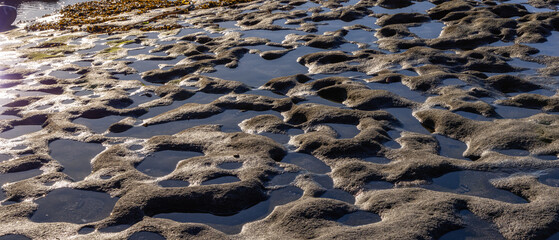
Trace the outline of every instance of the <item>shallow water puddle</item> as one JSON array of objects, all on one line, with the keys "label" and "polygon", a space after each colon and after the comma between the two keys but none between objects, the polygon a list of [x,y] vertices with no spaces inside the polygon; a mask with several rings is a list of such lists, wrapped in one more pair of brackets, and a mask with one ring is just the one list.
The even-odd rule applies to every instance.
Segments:
[{"label": "shallow water puddle", "polygon": [[226,163],[222,163],[217,166],[219,168],[230,170],[241,168],[243,164],[242,162],[224,162]]},{"label": "shallow water puddle", "polygon": [[526,200],[508,191],[495,188],[494,186],[490,184],[489,180],[508,176],[508,174],[502,173],[471,171],[458,171],[449,173],[437,178],[433,178],[433,184],[421,186],[424,188],[436,191],[451,192],[453,193],[469,195],[493,199],[506,202],[515,203],[527,203]]},{"label": "shallow water puddle", "polygon": [[539,172],[538,180],[542,183],[553,187],[559,187],[559,169],[555,168],[551,169],[547,169]]},{"label": "shallow water puddle", "polygon": [[290,172],[286,172],[275,176],[269,181],[267,182],[266,186],[282,186],[291,184],[296,178],[299,174],[299,173]]},{"label": "shallow water puddle", "polygon": [[291,51],[280,58],[273,60],[266,60],[255,54],[245,54],[239,61],[237,68],[228,68],[222,65],[216,66],[216,72],[208,73],[204,73],[204,75],[221,78],[227,80],[232,80],[239,81],[253,87],[258,87],[264,84],[273,78],[298,74],[300,73],[307,74],[307,68],[296,62],[297,58],[313,51],[315,51],[308,47],[300,47]]},{"label": "shallow water puddle", "polygon": [[380,222],[381,220],[380,216],[377,214],[371,212],[360,210],[357,211],[352,213],[350,213],[345,215],[336,221],[344,225],[353,226],[359,226],[373,223]]},{"label": "shallow water puddle", "polygon": [[541,51],[536,55],[555,56],[559,56],[559,50],[556,45],[559,40],[559,35],[556,31],[552,31],[550,36],[547,36],[547,41],[542,43],[527,43],[523,44],[525,45],[536,48]]},{"label": "shallow water puddle", "polygon": [[422,126],[420,122],[412,115],[412,110],[407,108],[386,108],[381,110],[386,111],[393,115],[401,124],[401,128],[407,131],[425,134],[430,134],[430,132]]},{"label": "shallow water puddle", "polygon": [[67,79],[72,79],[80,77],[81,75],[76,73],[65,71],[54,71],[48,74],[51,76],[53,76],[58,78]]},{"label": "shallow water puddle", "polygon": [[79,181],[83,179],[91,173],[91,160],[98,154],[105,149],[101,144],[80,142],[71,140],[66,140],[55,140],[49,144],[50,156],[59,162],[64,168],[63,172],[72,178],[76,181]]},{"label": "shallow water puddle", "polygon": [[335,130],[338,135],[338,138],[353,138],[360,133],[360,131],[355,125],[347,124],[336,124],[331,123],[327,124],[323,124],[330,127]]},{"label": "shallow water puddle", "polygon": [[101,192],[88,191],[68,188],[60,188],[52,191],[42,198],[35,200],[38,205],[38,209],[33,214],[30,218],[32,222],[66,222],[80,224],[92,222],[108,217],[114,206],[118,198],[111,198],[109,194]]},{"label": "shallow water puddle", "polygon": [[6,161],[11,159],[12,157],[11,155],[7,154],[0,154],[0,162]]},{"label": "shallow water puddle", "polygon": [[410,89],[406,86],[401,83],[375,83],[373,82],[365,84],[371,89],[377,89],[390,91],[390,92],[413,101],[420,102],[424,102],[427,98],[428,97],[421,93],[423,92],[418,91],[414,91]]},{"label": "shallow water puddle", "polygon": [[187,181],[177,180],[164,180],[157,183],[162,187],[187,187],[191,184]]},{"label": "shallow water puddle", "polygon": [[307,33],[303,31],[293,30],[275,30],[271,31],[267,30],[249,30],[247,31],[242,31],[242,36],[243,38],[252,37],[265,38],[271,41],[271,42],[280,43],[284,40],[286,35],[291,34],[306,35]]},{"label": "shallow water puddle", "polygon": [[296,187],[289,186],[271,192],[268,199],[240,212],[230,216],[220,216],[207,213],[168,213],[158,214],[152,217],[159,218],[165,218],[180,222],[184,222],[201,223],[206,224],[214,228],[227,234],[236,234],[240,232],[244,224],[264,218],[277,206],[289,203],[298,199],[302,196],[303,192],[302,190]]},{"label": "shallow water puddle", "polygon": [[460,210],[460,216],[462,220],[465,224],[464,228],[458,230],[452,231],[444,235],[438,239],[442,240],[481,239],[494,239],[496,240],[501,239],[505,239],[499,232],[493,223],[487,221],[482,219],[474,214],[468,210]]},{"label": "shallow water puddle", "polygon": [[223,177],[219,177],[202,182],[201,185],[206,185],[221,184],[237,182],[241,181],[240,180],[238,177],[234,176],[221,176]]},{"label": "shallow water puddle", "polygon": [[32,239],[24,235],[14,234],[8,234],[6,235],[0,236],[0,240],[30,240]]},{"label": "shallow water puddle", "polygon": [[390,160],[384,157],[374,156],[370,157],[363,158],[363,160],[369,162],[379,164],[386,164],[390,163]]},{"label": "shallow water puddle", "polygon": [[[42,171],[38,169],[33,169],[31,170],[24,171],[18,172],[6,173],[0,174],[0,187],[5,184],[8,183],[17,182],[22,180],[31,178],[36,176],[41,175]],[[4,199],[6,196],[2,189],[0,188],[0,201]]]},{"label": "shallow water puddle", "polygon": [[299,129],[289,129],[286,134],[277,133],[273,133],[265,132],[258,133],[258,135],[260,135],[271,138],[274,141],[284,145],[288,144],[289,141],[291,136],[299,135],[304,133],[305,132]]},{"label": "shallow water puddle", "polygon": [[19,125],[14,127],[14,128],[4,132],[0,133],[0,138],[10,139],[22,136],[26,134],[32,133],[35,132],[39,131],[43,128],[39,125]]},{"label": "shallow water puddle", "polygon": [[112,115],[113,116],[108,116],[96,119],[84,118],[78,118],[73,121],[73,123],[84,125],[96,133],[102,133],[106,131],[109,127],[111,125],[125,118],[126,117],[122,116]]},{"label": "shallow water puddle", "polygon": [[332,169],[323,162],[317,158],[309,154],[301,153],[290,152],[283,158],[281,162],[294,164],[300,167],[305,169],[310,172],[320,174],[328,173]]},{"label": "shallow water puddle", "polygon": [[463,153],[465,152],[467,148],[466,144],[458,140],[453,139],[442,135],[436,134],[432,135],[435,137],[438,142],[440,147],[439,154],[439,155],[451,158],[462,159],[466,159],[467,161],[467,158],[463,157]]},{"label": "shallow water puddle", "polygon": [[355,197],[351,194],[343,190],[334,188],[333,181],[328,175],[315,175],[312,177],[315,182],[319,183],[322,187],[326,188],[326,190],[322,195],[321,193],[320,198],[325,198],[334,199],[346,202],[350,204],[354,204],[355,202]]},{"label": "shallow water puddle", "polygon": [[167,239],[163,236],[157,233],[145,231],[141,231],[133,234],[127,239],[130,240],[164,240]]},{"label": "shallow water puddle", "polygon": [[517,107],[513,106],[495,105],[494,108],[496,113],[502,117],[503,118],[514,119],[525,118],[538,114],[538,113],[542,113],[542,111],[538,109],[533,109]]},{"label": "shallow water puddle", "polygon": [[199,156],[203,156],[203,154],[198,152],[184,151],[164,150],[152,154],[143,159],[141,163],[136,166],[138,170],[150,176],[157,177],[163,176],[168,174],[175,170],[177,163],[181,160]]},{"label": "shallow water puddle", "polygon": [[519,71],[519,73],[524,74],[532,75],[536,75],[538,69],[545,68],[546,66],[545,64],[541,64],[534,62],[524,61],[520,59],[516,58],[512,58],[512,60],[507,62],[510,65],[514,67],[520,68],[524,68],[524,70]]},{"label": "shallow water puddle", "polygon": [[555,95],[556,91],[554,91],[546,89],[538,89],[536,90],[535,90],[527,92],[521,92],[507,93],[507,96],[515,96],[517,95],[526,93],[531,94],[537,94],[550,97],[554,95]]},{"label": "shallow water puddle", "polygon": [[423,39],[431,39],[439,37],[443,27],[446,26],[441,22],[436,21],[433,21],[429,22],[423,23],[419,26],[415,27],[410,27],[409,30],[413,33],[417,35],[419,37]]},{"label": "shallow water puddle", "polygon": [[374,11],[374,13],[380,14],[382,13],[386,14],[407,13],[411,13],[415,12],[420,13],[425,13],[430,9],[436,6],[436,5],[427,1],[422,1],[420,2],[415,2],[411,5],[403,8],[398,8],[392,9],[384,8],[380,6],[376,6],[370,9]]},{"label": "shallow water puddle", "polygon": [[395,186],[392,183],[384,181],[369,181],[371,182],[367,182],[363,188],[367,190],[380,190],[391,189]]},{"label": "shallow water puddle", "polygon": [[145,72],[150,70],[161,69],[160,66],[162,64],[168,64],[172,66],[176,64],[180,61],[186,58],[186,56],[179,56],[171,60],[135,60],[131,63],[127,65],[137,70],[140,73]]},{"label": "shallow water puddle", "polygon": [[462,111],[457,111],[453,113],[455,113],[459,115],[472,120],[481,121],[493,121],[495,118],[486,117],[482,115],[474,113]]}]

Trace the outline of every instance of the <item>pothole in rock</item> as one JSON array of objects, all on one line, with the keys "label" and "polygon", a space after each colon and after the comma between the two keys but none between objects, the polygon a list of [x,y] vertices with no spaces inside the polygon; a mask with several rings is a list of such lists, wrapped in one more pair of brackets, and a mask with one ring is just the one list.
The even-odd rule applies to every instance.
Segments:
[{"label": "pothole in rock", "polygon": [[495,112],[503,118],[512,119],[526,118],[537,114],[542,113],[542,111],[538,109],[534,109],[524,108],[512,106],[496,105],[495,107],[494,105]]},{"label": "pothole in rock", "polygon": [[338,219],[336,221],[344,225],[353,226],[360,226],[373,223],[380,222],[381,220],[380,216],[377,214],[371,212],[360,210],[353,212],[345,215]]},{"label": "pothole in rock", "polygon": [[147,138],[153,136],[155,131],[158,135],[165,135],[174,134],[186,129],[201,125],[214,124],[218,124],[222,126],[221,131],[226,132],[240,132],[241,130],[238,125],[238,124],[247,119],[249,119],[259,115],[272,114],[281,117],[279,113],[271,110],[262,112],[254,111],[227,110],[223,112],[207,118],[175,121],[163,124],[151,125],[147,127],[140,126],[136,126],[122,133],[111,133],[107,136],[116,136],[120,137],[124,136],[128,137]]},{"label": "pothole in rock", "polygon": [[337,133],[339,138],[352,138],[356,136],[356,135],[360,133],[360,131],[355,125],[347,124],[334,124],[330,123],[328,124],[324,124],[334,129]]},{"label": "pothole in rock", "polygon": [[381,109],[388,112],[392,115],[402,124],[401,128],[407,131],[425,134],[430,134],[430,132],[422,126],[420,122],[412,115],[412,110],[407,108],[384,108],[386,109]]},{"label": "pothole in rock", "polygon": [[390,160],[384,157],[376,156],[370,156],[372,157],[367,157],[363,158],[363,160],[369,162],[379,164],[386,164],[390,163]]},{"label": "pothole in rock", "polygon": [[32,239],[24,235],[16,234],[8,234],[6,235],[0,236],[0,240],[30,240]]},{"label": "pothole in rock", "polygon": [[447,86],[461,86],[466,84],[466,83],[457,78],[450,78],[442,80],[440,84],[439,85],[440,87]]},{"label": "pothole in rock", "polygon": [[167,64],[174,65],[176,64],[183,59],[187,57],[185,56],[179,56],[171,60],[136,60],[132,63],[127,66],[129,66],[135,69],[140,73],[156,69],[160,69],[159,65],[162,64]]},{"label": "pothole in rock", "polygon": [[424,102],[427,98],[427,96],[423,95],[422,92],[418,91],[414,91],[410,89],[406,86],[401,83],[397,82],[393,83],[377,83],[373,82],[371,83],[367,83],[367,86],[372,89],[377,89],[386,90],[390,92],[413,101],[420,102]]},{"label": "pothole in rock", "polygon": [[519,92],[507,93],[507,96],[511,96],[510,97],[525,93],[533,94],[537,94],[546,96],[550,97],[554,95],[555,95],[556,92],[551,90],[545,89],[536,89],[536,90],[525,92]]},{"label": "pothole in rock", "polygon": [[12,157],[11,155],[7,154],[0,154],[0,162],[6,161],[11,159]]},{"label": "pothole in rock", "polygon": [[165,56],[167,56],[168,55],[164,52],[150,52],[151,50],[155,48],[156,47],[150,46],[145,46],[141,45],[137,47],[139,48],[137,49],[132,49],[128,50],[128,56],[132,56],[144,54],[146,55]]},{"label": "pothole in rock", "polygon": [[364,189],[369,190],[379,190],[392,189],[394,186],[394,184],[384,181],[370,181],[365,184]]},{"label": "pothole in rock", "polygon": [[491,185],[490,180],[498,178],[507,177],[509,174],[501,173],[484,172],[476,171],[459,171],[448,173],[440,177],[432,179],[433,183],[429,185],[423,185],[422,187],[431,190],[476,196],[486,198],[512,203],[527,203],[526,200],[508,191],[498,189]]},{"label": "pothole in rock", "polygon": [[73,62],[71,63],[79,66],[82,67],[90,67],[92,62],[90,61],[75,61],[77,62]]},{"label": "pothole in rock", "polygon": [[63,172],[76,181],[79,181],[83,179],[91,173],[91,160],[98,154],[105,149],[101,144],[80,142],[71,140],[55,140],[49,144],[50,156],[59,162],[64,168]]},{"label": "pothole in rock", "polygon": [[434,21],[430,21],[432,22],[423,23],[419,26],[415,27],[410,27],[409,30],[413,33],[417,35],[419,37],[423,39],[431,39],[439,37],[443,27],[445,26],[442,22]]},{"label": "pothole in rock", "polygon": [[386,132],[392,140],[390,140],[386,142],[383,143],[383,145],[390,148],[395,149],[401,148],[401,146],[397,141],[396,143],[395,139],[398,139],[401,135],[399,131],[395,130],[390,130]]},{"label": "pothole in rock", "polygon": [[241,168],[243,164],[242,162],[226,162],[218,165],[219,168],[230,170]]},{"label": "pothole in rock", "polygon": [[128,224],[120,224],[118,225],[114,225],[110,226],[100,229],[99,228],[99,232],[108,233],[114,233],[123,231],[132,226]]},{"label": "pothole in rock", "polygon": [[462,220],[465,224],[465,227],[461,229],[452,231],[442,236],[439,240],[447,240],[470,239],[494,239],[496,240],[501,239],[505,239],[499,232],[496,227],[492,223],[482,219],[474,214],[468,210],[460,210],[460,216]]},{"label": "pothole in rock", "polygon": [[78,229],[78,234],[88,234],[94,231],[96,229],[92,227],[86,227],[88,226],[84,227],[82,227],[79,231]]},{"label": "pothole in rock", "polygon": [[[529,43],[525,44],[525,45],[536,48],[541,51],[537,54],[539,55],[554,56],[559,56],[559,50],[557,47],[556,43],[559,42],[559,33],[552,31],[550,36],[547,36],[547,41],[542,43]],[[525,5],[523,6],[527,6],[529,5]]]},{"label": "pothole in rock", "polygon": [[421,13],[425,14],[428,10],[436,6],[436,5],[430,2],[426,1],[421,1],[423,2],[415,2],[411,5],[406,7],[389,9],[390,8],[384,8],[380,6],[376,6],[371,8],[376,14],[386,14],[407,13]]},{"label": "pothole in rock", "polygon": [[436,134],[432,135],[435,137],[438,142],[440,147],[439,154],[440,155],[446,157],[459,159],[463,159],[467,160],[468,158],[463,157],[463,153],[465,152],[467,148],[466,144],[458,140],[453,139],[442,135]]},{"label": "pothole in rock", "polygon": [[163,236],[157,233],[145,231],[141,231],[133,234],[127,239],[130,240],[164,240],[167,239]]},{"label": "pothole in rock", "polygon": [[480,121],[492,121],[495,119],[493,118],[485,117],[485,116],[478,114],[469,112],[461,111],[454,112],[454,113],[466,118],[473,120]]},{"label": "pothole in rock", "polygon": [[[292,34],[305,35],[308,33],[302,31],[294,30],[279,30],[275,31],[261,30],[250,30],[246,31],[242,31],[242,37],[245,38],[252,37],[265,38],[275,43],[282,43],[282,42],[288,34]],[[285,76],[289,75],[291,74],[285,74],[287,75]]]},{"label": "pothole in rock", "polygon": [[[0,187],[3,185],[7,183],[17,182],[23,180],[31,178],[42,174],[42,171],[38,169],[34,169],[30,170],[17,172],[7,173],[0,174]],[[6,196],[3,190],[0,188],[0,201],[4,199]]]},{"label": "pothole in rock", "polygon": [[220,28],[224,28],[229,30],[231,29],[238,28],[240,27],[236,26],[237,21],[225,21],[223,22],[219,22],[218,24]]},{"label": "pothole in rock", "polygon": [[553,187],[559,187],[559,169],[555,168],[551,169],[549,169],[539,172],[538,180],[542,183]]},{"label": "pothole in rock", "polygon": [[41,130],[43,128],[39,125],[19,125],[14,127],[14,128],[4,132],[0,133],[0,138],[10,139],[18,137]]},{"label": "pothole in rock", "polygon": [[514,67],[524,68],[525,69],[519,72],[522,74],[536,75],[538,69],[544,68],[547,66],[544,64],[537,63],[535,62],[525,61],[518,58],[512,58],[512,60],[507,62],[510,65]]},{"label": "pothole in rock", "polygon": [[81,75],[79,74],[66,71],[54,71],[48,74],[51,76],[52,76],[63,79],[74,79],[80,77]]},{"label": "pothole in rock", "polygon": [[84,90],[82,91],[78,91],[73,94],[76,96],[85,96],[92,95],[93,93],[93,91],[89,90]]},{"label": "pothole in rock", "polygon": [[204,155],[198,152],[184,151],[164,150],[152,154],[143,159],[141,163],[136,166],[138,170],[150,176],[154,177],[158,177],[166,175],[170,173],[175,170],[177,163],[181,160]]},{"label": "pothole in rock", "polygon": [[[355,29],[348,32],[344,37],[347,41],[357,42],[361,43],[365,43],[371,45],[376,46],[375,43],[378,39],[374,36],[374,31],[369,32],[364,30]],[[378,47],[374,47],[375,50]]]},{"label": "pothole in rock", "polygon": [[311,103],[323,105],[328,106],[339,107],[337,108],[347,109],[347,107],[340,102],[337,102],[326,99],[319,96],[313,96],[305,96],[305,100],[304,103]]},{"label": "pothole in rock", "polygon": [[255,54],[246,54],[240,59],[237,68],[228,68],[223,65],[219,65],[214,68],[218,71],[207,73],[203,73],[203,75],[229,80],[233,80],[241,82],[250,86],[258,87],[264,84],[273,78],[298,74],[301,73],[307,73],[307,68],[304,66],[296,62],[297,58],[313,51],[308,48],[310,47],[300,47],[289,52],[280,58],[272,60],[266,60]]},{"label": "pothole in rock", "polygon": [[109,216],[118,198],[111,198],[109,194],[105,193],[66,188],[60,188],[52,191],[42,198],[35,200],[38,205],[37,209],[30,218],[32,222],[66,222],[80,224],[97,221],[105,218]]},{"label": "pothole in rock", "polygon": [[151,85],[151,82],[150,84],[146,84],[146,82],[142,80],[142,77],[137,73],[133,73],[131,74],[114,74],[113,76],[119,79],[120,80],[137,80],[142,81],[142,83],[147,85]]},{"label": "pothole in rock", "polygon": [[204,185],[223,184],[228,183],[239,182],[240,180],[238,177],[234,176],[222,176],[220,177],[219,177],[202,182],[201,184]]},{"label": "pothole in rock", "polygon": [[316,175],[312,177],[315,182],[319,183],[322,187],[326,188],[326,191],[322,194],[320,196],[321,198],[325,198],[334,199],[346,202],[350,204],[354,204],[355,202],[355,197],[351,194],[343,190],[334,188],[332,178],[326,175]]},{"label": "pothole in rock", "polygon": [[322,174],[330,172],[331,168],[323,162],[317,158],[311,155],[303,153],[298,153],[290,152],[283,158],[281,162],[294,164],[308,171],[313,173]]},{"label": "pothole in rock", "polygon": [[102,133],[106,131],[109,127],[111,125],[125,118],[124,116],[110,115],[112,116],[108,116],[100,118],[95,119],[89,118],[78,118],[73,121],[73,123],[84,125],[96,133]]},{"label": "pothole in rock", "polygon": [[156,218],[165,218],[180,222],[201,223],[208,225],[227,234],[236,234],[240,232],[244,224],[264,218],[271,213],[276,206],[283,205],[296,200],[302,196],[303,192],[300,188],[289,186],[271,192],[268,199],[230,216],[220,216],[208,213],[164,213],[155,215]]},{"label": "pothole in rock", "polygon": [[254,49],[259,50],[263,52],[265,51],[280,50],[285,50],[286,48],[276,46],[262,45],[257,45],[255,46],[247,46],[247,48],[252,49]]},{"label": "pothole in rock", "polygon": [[277,142],[284,145],[288,143],[290,139],[290,135],[291,136],[299,135],[304,133],[305,132],[300,129],[290,129],[285,133],[287,134],[276,133],[262,132],[257,134],[268,137]]},{"label": "pothole in rock", "polygon": [[280,174],[273,177],[271,179],[269,182],[267,182],[266,186],[282,186],[291,184],[296,178],[299,174],[300,173],[286,172],[281,174]]},{"label": "pothole in rock", "polygon": [[162,187],[187,187],[191,184],[187,181],[177,180],[163,180],[165,181],[160,181],[158,184]]}]

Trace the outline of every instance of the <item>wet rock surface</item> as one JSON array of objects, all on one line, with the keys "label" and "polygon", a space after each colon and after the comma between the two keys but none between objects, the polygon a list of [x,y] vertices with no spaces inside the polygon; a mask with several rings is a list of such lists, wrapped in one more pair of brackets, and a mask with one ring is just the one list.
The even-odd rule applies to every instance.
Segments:
[{"label": "wet rock surface", "polygon": [[[262,0],[182,13],[166,8],[149,11],[130,21],[137,24],[149,17],[168,13],[166,18],[150,18],[148,26],[178,24],[177,29],[153,31],[134,29],[103,34],[68,31],[28,32],[19,28],[2,33],[0,64],[0,214],[0,239],[279,239],[339,238],[344,239],[455,239],[471,237],[487,239],[545,239],[557,235],[559,214],[558,185],[559,117],[557,51],[552,49],[559,27],[555,1],[332,1],[320,2],[293,0],[273,1]],[[116,19],[109,23],[98,23],[99,28],[115,25],[127,26],[128,22]]]}]

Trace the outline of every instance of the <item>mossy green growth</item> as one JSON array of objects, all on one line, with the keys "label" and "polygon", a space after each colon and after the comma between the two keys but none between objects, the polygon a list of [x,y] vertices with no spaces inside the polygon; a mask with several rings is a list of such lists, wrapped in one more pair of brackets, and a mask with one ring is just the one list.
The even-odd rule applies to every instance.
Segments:
[{"label": "mossy green growth", "polygon": [[113,53],[118,51],[123,48],[116,46],[115,46],[113,47],[106,48],[100,51],[100,53]]},{"label": "mossy green growth", "polygon": [[52,58],[62,57],[65,55],[59,54],[51,54],[43,52],[34,52],[26,54],[23,56],[27,58],[31,61],[35,61]]},{"label": "mossy green growth", "polygon": [[136,41],[132,40],[112,40],[114,41],[109,41],[106,43],[110,46],[116,47],[118,46],[122,46],[128,44],[134,43]]}]

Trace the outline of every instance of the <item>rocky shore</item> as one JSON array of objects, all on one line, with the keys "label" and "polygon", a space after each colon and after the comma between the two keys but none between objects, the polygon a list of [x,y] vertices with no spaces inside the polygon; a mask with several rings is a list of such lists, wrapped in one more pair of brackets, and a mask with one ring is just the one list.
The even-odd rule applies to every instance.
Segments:
[{"label": "rocky shore", "polygon": [[146,4],[108,14],[99,9],[98,16],[81,19],[67,11],[0,33],[0,187],[0,239],[443,239],[559,239],[559,115],[557,34],[559,23],[556,1],[536,0],[493,1],[455,0],[451,1],[365,0],[356,1],[257,0],[253,1],[181,2]]}]

